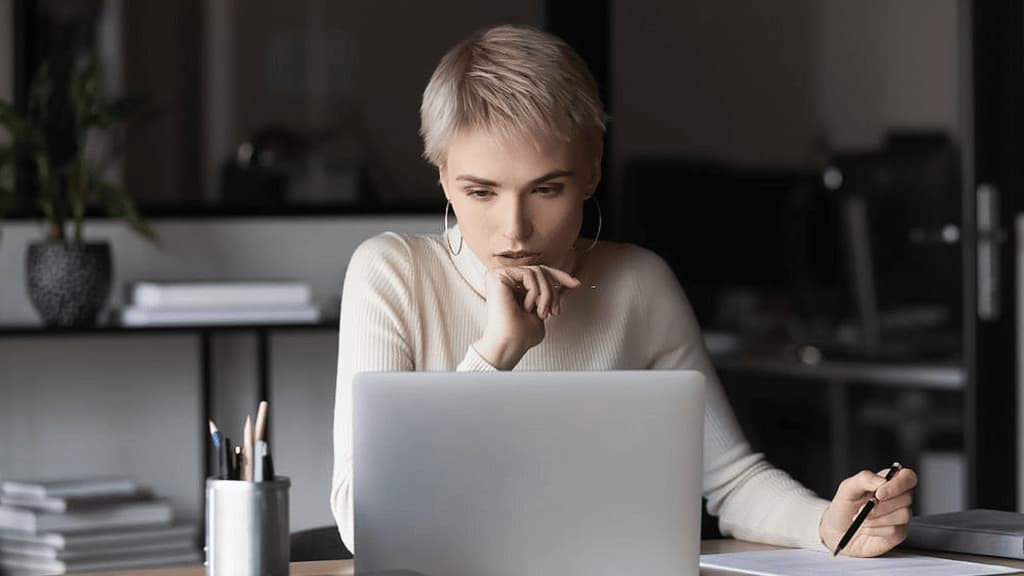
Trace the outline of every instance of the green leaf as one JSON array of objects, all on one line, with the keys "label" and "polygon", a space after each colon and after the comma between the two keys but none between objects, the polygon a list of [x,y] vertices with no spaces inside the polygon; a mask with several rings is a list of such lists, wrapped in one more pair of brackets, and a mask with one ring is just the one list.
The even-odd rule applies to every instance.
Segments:
[{"label": "green leaf", "polygon": [[79,65],[71,87],[71,98],[75,108],[75,114],[80,132],[84,132],[94,125],[94,120],[98,115],[99,100],[97,94],[96,64],[91,58]]},{"label": "green leaf", "polygon": [[110,216],[122,219],[135,231],[152,242],[156,242],[156,235],[147,222],[143,219],[130,195],[122,188],[109,183],[96,180],[93,185]]}]

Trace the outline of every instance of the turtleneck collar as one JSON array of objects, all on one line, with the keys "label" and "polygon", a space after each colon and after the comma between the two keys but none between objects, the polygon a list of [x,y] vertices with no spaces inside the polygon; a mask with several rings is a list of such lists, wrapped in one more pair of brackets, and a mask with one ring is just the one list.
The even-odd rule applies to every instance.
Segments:
[{"label": "turtleneck collar", "polygon": [[[441,239],[444,248],[448,253],[451,260],[460,274],[474,290],[482,297],[486,298],[485,279],[487,268],[483,262],[478,258],[463,238],[457,224],[447,231]],[[574,275],[579,276],[579,271],[574,268],[583,262],[577,255],[579,248],[574,248],[570,253],[565,269]],[[457,253],[452,254],[452,248],[456,249]]]}]

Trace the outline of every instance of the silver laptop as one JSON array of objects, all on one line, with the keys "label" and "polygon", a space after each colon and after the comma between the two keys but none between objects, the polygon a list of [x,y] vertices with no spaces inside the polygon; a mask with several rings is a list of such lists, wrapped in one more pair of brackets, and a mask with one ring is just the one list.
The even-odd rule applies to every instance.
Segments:
[{"label": "silver laptop", "polygon": [[692,371],[606,371],[602,372],[398,373],[361,373],[354,379],[354,493],[356,574],[421,574],[429,576],[615,575],[676,576],[697,575],[700,540],[702,450],[704,411],[703,375]]}]

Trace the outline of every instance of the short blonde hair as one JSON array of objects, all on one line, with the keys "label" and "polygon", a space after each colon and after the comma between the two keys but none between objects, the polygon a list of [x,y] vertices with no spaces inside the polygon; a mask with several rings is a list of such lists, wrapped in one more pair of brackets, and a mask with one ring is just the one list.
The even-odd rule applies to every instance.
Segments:
[{"label": "short blonde hair", "polygon": [[553,135],[568,141],[578,134],[585,139],[600,139],[604,133],[607,119],[595,80],[581,57],[560,38],[528,26],[504,25],[482,31],[457,45],[446,53],[435,70],[424,92],[420,110],[421,120],[420,133],[424,141],[424,157],[438,167],[445,162],[447,149],[452,139],[463,129],[486,129],[503,138],[532,137],[537,134]]}]

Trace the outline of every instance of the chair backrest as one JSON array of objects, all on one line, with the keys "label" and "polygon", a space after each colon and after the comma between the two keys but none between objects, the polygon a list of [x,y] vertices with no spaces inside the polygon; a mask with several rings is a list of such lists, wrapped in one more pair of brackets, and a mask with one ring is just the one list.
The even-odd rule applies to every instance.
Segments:
[{"label": "chair backrest", "polygon": [[290,541],[290,558],[292,562],[352,559],[353,556],[341,540],[337,527],[332,525],[299,531],[291,534]]}]

